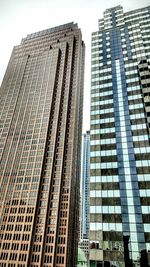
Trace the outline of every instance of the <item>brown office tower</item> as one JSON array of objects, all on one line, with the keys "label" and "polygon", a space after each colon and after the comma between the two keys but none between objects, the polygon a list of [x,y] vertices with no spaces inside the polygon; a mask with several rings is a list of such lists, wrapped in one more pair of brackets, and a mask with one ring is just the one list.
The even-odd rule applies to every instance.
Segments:
[{"label": "brown office tower", "polygon": [[84,56],[85,49],[80,30],[76,24],[70,23],[29,35],[17,46],[13,50],[12,55],[1,86],[0,95],[1,102],[0,106],[1,120],[0,129],[1,133],[0,140],[0,202],[1,232],[0,267],[72,267],[76,265],[78,239],[79,195],[80,152],[82,123]]}]

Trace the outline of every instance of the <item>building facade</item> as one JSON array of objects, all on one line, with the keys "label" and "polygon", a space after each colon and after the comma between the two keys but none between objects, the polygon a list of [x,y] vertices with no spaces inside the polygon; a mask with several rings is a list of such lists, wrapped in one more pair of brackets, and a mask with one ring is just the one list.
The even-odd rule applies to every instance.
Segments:
[{"label": "building facade", "polygon": [[92,33],[92,51],[91,108],[91,136],[90,159],[91,163],[90,202],[90,260],[91,266],[111,266],[115,267],[134,266],[148,266],[148,260],[150,248],[150,148],[150,7],[148,7],[124,13],[121,6],[105,10],[103,19],[99,19],[99,31]]},{"label": "building facade", "polygon": [[76,266],[77,256],[79,225],[80,163],[80,157],[82,125],[84,54],[85,47],[82,39],[81,32],[76,23],[71,23],[32,34],[23,39],[20,45],[14,47],[2,84],[0,92],[1,103],[0,107],[1,113],[1,121],[0,128],[1,132],[0,143],[0,214],[1,240],[0,249],[1,253],[0,262],[0,267],[65,267]]},{"label": "building facade", "polygon": [[86,263],[87,267],[89,267],[89,238],[85,239],[86,238],[82,239],[81,239],[79,243],[78,249],[80,249],[84,252],[86,259]]}]

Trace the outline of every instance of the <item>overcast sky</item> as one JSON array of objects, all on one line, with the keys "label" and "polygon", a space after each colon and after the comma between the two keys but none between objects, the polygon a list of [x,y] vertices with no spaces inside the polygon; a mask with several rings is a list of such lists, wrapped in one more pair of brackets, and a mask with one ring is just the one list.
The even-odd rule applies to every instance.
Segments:
[{"label": "overcast sky", "polygon": [[98,19],[103,17],[103,13],[105,9],[113,7],[119,4],[123,6],[125,12],[131,10],[138,8],[143,7],[150,5],[150,0],[80,0],[76,0],[72,1],[66,0],[60,1],[62,0],[0,0],[0,84],[1,84],[12,50],[14,45],[18,45],[23,37],[30,33],[31,33],[63,24],[74,21],[75,23],[77,22],[82,31],[84,41],[86,45],[85,78],[85,89],[84,108],[84,112],[83,131],[88,130],[89,128],[89,123],[90,91],[90,54],[91,32],[98,30]]}]

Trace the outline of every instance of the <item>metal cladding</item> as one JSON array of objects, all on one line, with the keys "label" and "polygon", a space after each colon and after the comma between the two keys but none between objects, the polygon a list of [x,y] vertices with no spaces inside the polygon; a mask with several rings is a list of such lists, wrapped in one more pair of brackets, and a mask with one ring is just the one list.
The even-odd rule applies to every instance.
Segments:
[{"label": "metal cladding", "polygon": [[76,266],[79,226],[79,198],[80,184],[79,180],[80,170],[80,157],[82,122],[84,62],[84,53],[85,49],[80,30],[76,24],[71,23],[64,25],[29,35],[23,39],[20,45],[14,47],[0,91],[1,103],[0,108],[1,112],[0,165],[0,200],[1,250],[0,267],[12,266],[19,267],[65,267]]}]

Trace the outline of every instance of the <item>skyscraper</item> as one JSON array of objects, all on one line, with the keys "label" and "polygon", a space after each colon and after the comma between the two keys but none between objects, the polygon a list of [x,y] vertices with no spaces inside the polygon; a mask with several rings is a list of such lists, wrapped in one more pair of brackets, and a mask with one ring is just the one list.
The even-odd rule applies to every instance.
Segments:
[{"label": "skyscraper", "polygon": [[80,233],[81,239],[88,239],[89,237],[89,199],[90,187],[89,189],[90,181],[90,131],[87,131],[83,136],[83,145],[82,162],[82,166],[81,185],[81,213],[80,218],[81,222],[80,226],[81,228]]},{"label": "skyscraper", "polygon": [[53,267],[66,267],[75,266],[77,258],[78,237],[79,201],[80,185],[79,181],[80,171],[80,156],[82,121],[83,80],[84,68],[84,53],[85,49],[80,30],[76,24],[71,23],[32,34],[23,39],[20,45],[14,47],[2,84],[0,92],[1,103],[0,107],[1,113],[0,162],[0,200],[1,250],[0,267],[7,267]]},{"label": "skyscraper", "polygon": [[89,217],[90,199],[89,194],[90,196],[90,131],[86,131],[86,132],[83,136],[82,156],[82,161],[81,180],[81,184],[80,188],[81,192],[81,199],[80,218],[80,241],[79,246],[85,253],[85,255],[87,259],[88,262],[89,258],[89,223],[90,225]]},{"label": "skyscraper", "polygon": [[90,237],[91,247],[90,254],[91,266],[113,266],[118,267],[131,266],[138,267],[142,261],[141,266],[148,266],[147,259],[147,254],[150,249],[150,145],[150,31],[150,7],[148,7],[124,13],[121,5],[113,8],[107,9],[104,13],[104,18],[99,20],[99,31],[92,33],[92,69],[91,92],[91,154],[90,217]]}]

